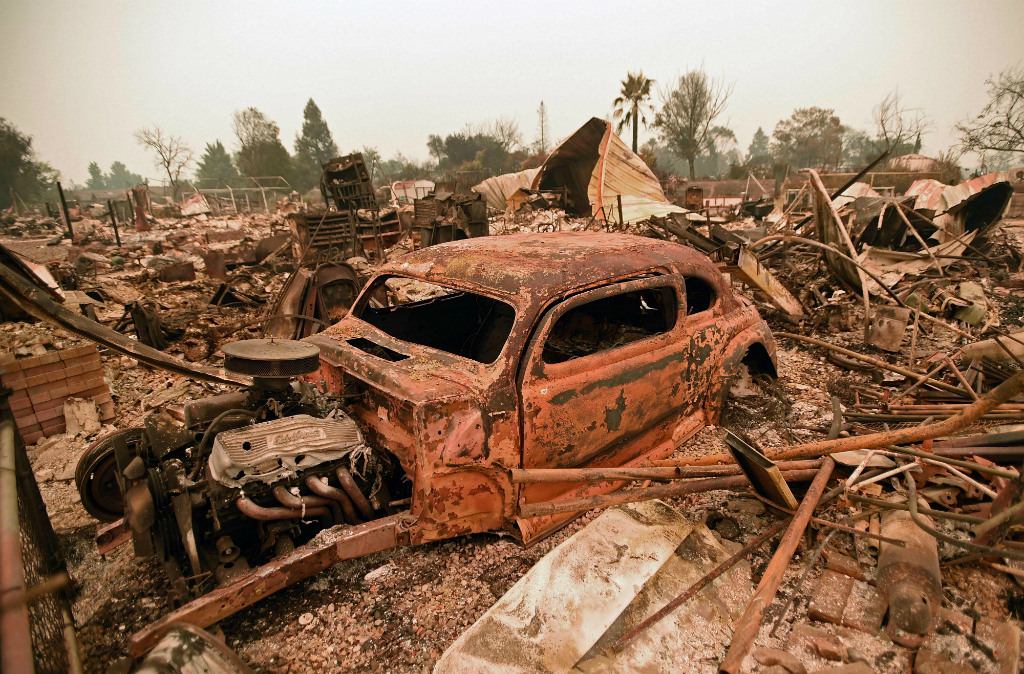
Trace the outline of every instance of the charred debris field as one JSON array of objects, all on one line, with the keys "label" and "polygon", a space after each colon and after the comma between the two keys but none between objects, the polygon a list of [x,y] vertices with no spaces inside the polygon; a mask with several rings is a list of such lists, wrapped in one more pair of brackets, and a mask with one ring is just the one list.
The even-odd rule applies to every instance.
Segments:
[{"label": "charred debris field", "polygon": [[[185,656],[219,662],[224,672],[622,671],[841,672],[1018,672],[1024,601],[1024,510],[1020,472],[1024,458],[1024,184],[998,172],[947,185],[928,175],[886,186],[886,174],[801,172],[759,199],[705,200],[697,184],[664,184],[596,118],[563,143],[532,176],[497,176],[472,187],[432,185],[415,198],[378,195],[359,153],[326,164],[319,204],[291,194],[247,210],[218,193],[166,200],[138,188],[123,204],[74,199],[46,215],[26,211],[0,217],[0,334],[7,449],[21,502],[22,572],[4,611],[27,616],[37,671],[59,650],[54,671],[128,672]],[[576,190],[571,156],[608,151],[600,196]],[[615,171],[643,178],[615,198]]]}]

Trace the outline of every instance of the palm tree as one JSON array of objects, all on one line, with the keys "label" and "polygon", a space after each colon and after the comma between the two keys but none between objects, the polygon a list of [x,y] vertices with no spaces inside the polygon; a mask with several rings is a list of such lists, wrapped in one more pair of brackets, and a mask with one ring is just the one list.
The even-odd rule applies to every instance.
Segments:
[{"label": "palm tree", "polygon": [[633,134],[632,149],[634,153],[638,152],[638,133],[639,123],[648,124],[644,114],[645,109],[649,108],[649,101],[651,97],[651,87],[655,81],[645,77],[642,70],[635,73],[630,72],[625,80],[621,82],[620,96],[615,99],[614,104],[613,119],[618,120],[617,133],[621,135],[622,131],[628,124],[632,122]]}]

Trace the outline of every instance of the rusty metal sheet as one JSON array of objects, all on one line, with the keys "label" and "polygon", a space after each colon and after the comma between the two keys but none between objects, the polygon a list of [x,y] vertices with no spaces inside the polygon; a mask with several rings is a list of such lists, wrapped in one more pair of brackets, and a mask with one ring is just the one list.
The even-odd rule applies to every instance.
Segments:
[{"label": "rusty metal sheet", "polygon": [[886,351],[896,353],[900,351],[900,347],[911,313],[911,309],[903,307],[880,306],[875,308],[875,314],[872,320],[867,343]]},{"label": "rusty metal sheet", "polygon": [[194,281],[196,277],[195,269],[192,261],[170,264],[160,269],[159,276],[161,281],[166,283],[190,281]]},{"label": "rusty metal sheet", "polygon": [[741,281],[763,292],[777,308],[793,316],[803,316],[805,313],[800,303],[784,285],[761,264],[755,255],[751,253],[746,246],[740,246],[736,266],[727,266],[727,271],[733,274]]}]

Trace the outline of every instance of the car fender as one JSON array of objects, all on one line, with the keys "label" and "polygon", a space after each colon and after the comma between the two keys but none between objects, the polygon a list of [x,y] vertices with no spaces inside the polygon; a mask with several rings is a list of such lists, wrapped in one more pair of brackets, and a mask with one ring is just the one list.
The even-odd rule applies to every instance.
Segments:
[{"label": "car fender", "polygon": [[705,401],[705,413],[708,424],[718,424],[732,381],[736,377],[740,366],[752,346],[757,344],[763,347],[770,361],[772,376],[777,376],[777,364],[776,345],[773,335],[765,322],[761,320],[735,335],[726,347],[722,360],[711,382]]}]

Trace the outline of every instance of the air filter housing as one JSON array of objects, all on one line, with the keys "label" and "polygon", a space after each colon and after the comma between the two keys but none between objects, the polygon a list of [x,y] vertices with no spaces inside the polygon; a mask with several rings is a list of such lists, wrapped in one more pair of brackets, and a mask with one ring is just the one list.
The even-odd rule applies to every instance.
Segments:
[{"label": "air filter housing", "polygon": [[316,372],[320,365],[319,354],[319,347],[313,344],[293,340],[253,339],[233,342],[223,345],[220,350],[225,354],[224,369],[231,373],[249,376],[259,379],[289,379]]}]

